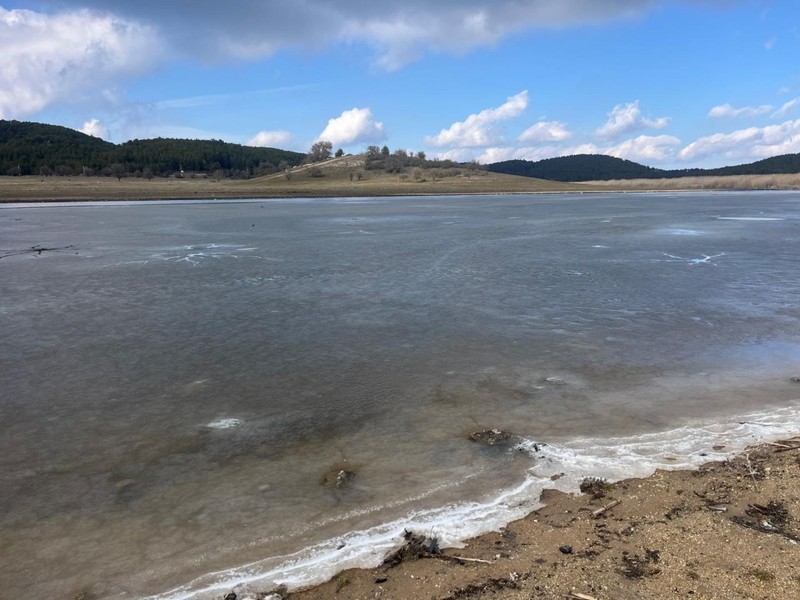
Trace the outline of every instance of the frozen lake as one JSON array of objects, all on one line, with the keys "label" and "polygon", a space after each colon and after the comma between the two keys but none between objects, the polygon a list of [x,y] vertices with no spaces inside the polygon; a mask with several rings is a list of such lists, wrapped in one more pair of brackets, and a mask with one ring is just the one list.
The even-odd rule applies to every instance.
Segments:
[{"label": "frozen lake", "polygon": [[[0,589],[16,597],[68,596],[85,589],[108,598],[217,596],[238,581],[265,590],[274,582],[311,582],[344,565],[367,564],[396,542],[405,525],[433,528],[447,542],[502,523],[533,508],[552,474],[566,472],[557,485],[569,490],[587,473],[619,478],[663,467],[695,465],[714,457],[711,445],[727,444],[729,449],[795,428],[800,386],[789,379],[800,374],[800,195],[793,193],[696,193],[550,196],[499,196],[17,206],[0,204],[0,563]],[[466,439],[470,432],[493,426],[517,433],[512,449],[485,448]],[[320,485],[326,473],[349,469],[357,475],[342,489]]]}]

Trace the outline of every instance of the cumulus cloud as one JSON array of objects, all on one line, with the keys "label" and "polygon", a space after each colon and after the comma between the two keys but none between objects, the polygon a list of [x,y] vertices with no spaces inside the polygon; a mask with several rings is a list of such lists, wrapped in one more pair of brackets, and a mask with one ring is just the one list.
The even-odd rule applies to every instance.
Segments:
[{"label": "cumulus cloud", "polygon": [[680,158],[687,160],[694,160],[709,157],[719,157],[729,159],[744,159],[763,158],[783,154],[800,152],[800,119],[763,127],[752,127],[735,131],[730,133],[719,133],[702,137],[683,148],[679,154]]},{"label": "cumulus cloud", "polygon": [[97,119],[92,119],[85,122],[80,130],[84,134],[104,139],[108,139],[108,129]]},{"label": "cumulus cloud", "polygon": [[782,118],[786,116],[800,104],[800,98],[795,98],[785,103],[771,115],[774,118]]},{"label": "cumulus cloud", "polygon": [[325,128],[317,139],[331,142],[334,146],[358,143],[378,142],[385,140],[387,136],[383,123],[374,120],[370,108],[355,108],[342,112],[340,116],[329,120]]},{"label": "cumulus cloud", "polygon": [[653,136],[641,135],[635,138],[630,139],[605,150],[604,154],[616,157],[639,162],[644,161],[662,161],[675,157],[677,147],[682,143],[677,137],[667,135]]},{"label": "cumulus cloud", "polygon": [[[228,60],[252,60],[266,58],[281,50],[319,51],[336,44],[361,44],[370,48],[374,64],[385,69],[398,69],[430,52],[460,55],[474,49],[493,45],[510,35],[538,29],[566,27],[635,17],[664,4],[667,0],[484,0],[383,0],[379,2],[363,0],[237,0],[233,8],[214,0],[37,0],[38,11],[0,9],[0,107],[0,118],[34,113],[54,102],[74,97],[76,89],[91,94],[100,88],[124,84],[131,76],[152,66],[180,59],[216,63]],[[713,5],[719,0],[682,0],[688,3],[706,2]]]},{"label": "cumulus cloud", "polygon": [[573,135],[568,130],[564,123],[557,121],[541,121],[536,123],[527,129],[518,137],[518,141],[523,142],[560,142],[568,139]]},{"label": "cumulus cloud", "polygon": [[290,132],[282,130],[278,130],[274,131],[260,131],[253,137],[246,142],[246,145],[257,147],[280,147],[290,143],[293,139],[293,136]]},{"label": "cumulus cloud", "polygon": [[669,120],[667,116],[654,119],[647,119],[642,115],[638,100],[630,103],[617,105],[608,114],[608,119],[606,123],[595,131],[597,135],[604,138],[615,138],[625,134],[644,129],[661,129],[667,126]]},{"label": "cumulus cloud", "polygon": [[568,147],[551,145],[541,146],[507,147],[488,147],[476,157],[477,161],[483,164],[488,164],[513,159],[536,161],[550,158],[580,154],[595,154],[602,153],[602,150],[593,144],[582,144]]},{"label": "cumulus cloud", "polygon": [[646,136],[642,135],[622,142],[610,147],[601,147],[591,143],[567,146],[550,145],[517,147],[489,147],[477,156],[477,161],[486,164],[502,161],[516,159],[536,161],[549,158],[582,154],[601,154],[646,163],[668,160],[675,157],[681,142],[678,138],[666,135],[658,136]]},{"label": "cumulus cloud", "polygon": [[497,143],[501,138],[497,128],[497,123],[506,120],[517,117],[528,107],[528,92],[525,90],[508,98],[506,102],[498,107],[486,109],[470,115],[463,121],[453,123],[449,128],[441,130],[438,135],[426,137],[426,143],[438,147],[448,146],[458,148],[463,148],[485,146]]},{"label": "cumulus cloud", "polygon": [[363,0],[302,0],[237,0],[234,10],[215,0],[137,0],[45,0],[45,4],[59,6],[90,7],[100,11],[116,14],[158,27],[173,48],[182,50],[189,56],[201,56],[208,60],[230,57],[259,58],[285,48],[304,48],[319,49],[336,42],[362,42],[374,48],[377,64],[389,69],[398,68],[430,51],[461,54],[475,48],[495,44],[506,36],[526,30],[605,22],[639,15],[662,4],[665,0],[544,0],[437,0],[383,0],[379,2]]},{"label": "cumulus cloud", "polygon": [[89,97],[102,98],[116,84],[144,72],[154,64],[160,47],[153,29],[138,23],[105,14],[94,14],[85,10],[49,15],[21,9],[9,10],[0,7],[0,51],[4,59],[0,62],[0,118],[13,118],[32,114],[57,101],[73,101]]},{"label": "cumulus cloud", "polygon": [[737,108],[728,103],[715,106],[709,111],[708,116],[713,118],[740,117],[750,117],[759,116],[768,113],[774,109],[772,105],[749,106]]}]

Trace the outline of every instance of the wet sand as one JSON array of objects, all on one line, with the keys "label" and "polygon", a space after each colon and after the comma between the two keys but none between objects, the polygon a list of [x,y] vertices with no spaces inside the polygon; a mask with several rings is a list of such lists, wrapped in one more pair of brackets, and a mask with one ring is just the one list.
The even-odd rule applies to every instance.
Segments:
[{"label": "wet sand", "polygon": [[478,598],[632,600],[650,598],[791,598],[800,592],[800,437],[747,449],[730,461],[707,463],[695,471],[659,471],[647,478],[625,480],[612,485],[599,486],[597,497],[590,493],[574,495],[551,491],[544,492],[544,507],[500,530],[471,540],[461,549],[447,549],[420,557],[408,556],[397,565],[345,571],[326,583],[303,591],[266,590],[258,595],[237,590],[239,599],[289,597],[295,600],[326,599],[368,599],[448,600]]}]

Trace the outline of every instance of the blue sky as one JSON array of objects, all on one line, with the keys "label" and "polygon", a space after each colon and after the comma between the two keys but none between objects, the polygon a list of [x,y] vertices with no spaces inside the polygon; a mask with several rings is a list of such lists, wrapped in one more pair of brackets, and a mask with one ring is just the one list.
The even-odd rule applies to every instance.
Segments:
[{"label": "blue sky", "polygon": [[68,126],[115,142],[150,137],[210,138],[305,151],[315,140],[326,139],[352,153],[375,143],[454,159],[487,162],[512,158],[536,159],[583,152],[604,153],[660,167],[722,166],[800,150],[800,3],[790,0],[243,0],[214,1],[202,0],[49,0],[0,2],[0,118],[38,121]]}]

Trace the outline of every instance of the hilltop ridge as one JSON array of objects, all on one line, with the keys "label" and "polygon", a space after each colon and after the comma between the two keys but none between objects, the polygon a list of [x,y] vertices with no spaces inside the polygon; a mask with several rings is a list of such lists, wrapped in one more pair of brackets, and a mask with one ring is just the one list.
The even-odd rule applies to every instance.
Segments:
[{"label": "hilltop ridge", "polygon": [[518,159],[498,162],[487,166],[488,171],[565,182],[579,182],[605,180],[650,179],[670,179],[686,177],[729,176],[736,175],[768,175],[800,173],[800,154],[787,154],[768,158],[751,163],[730,166],[712,169],[691,168],[666,170],[647,166],[628,160],[605,155],[593,154],[580,154],[532,161]]}]

